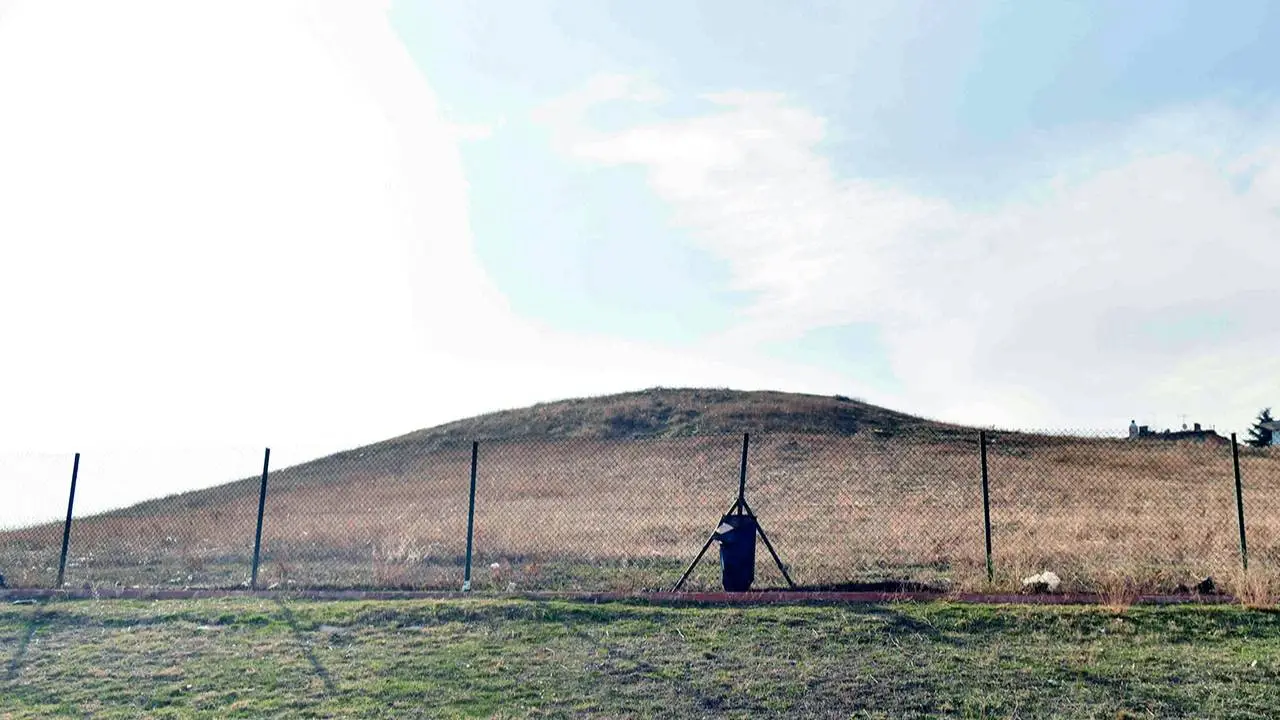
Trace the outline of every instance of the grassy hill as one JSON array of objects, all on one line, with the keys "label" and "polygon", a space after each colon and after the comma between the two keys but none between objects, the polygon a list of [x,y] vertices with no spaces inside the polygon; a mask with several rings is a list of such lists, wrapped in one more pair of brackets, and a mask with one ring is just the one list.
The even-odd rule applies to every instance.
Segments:
[{"label": "grassy hill", "polygon": [[767,391],[737,391],[725,389],[654,389],[597,397],[564,400],[487,414],[414,432],[389,440],[384,444],[429,449],[442,444],[492,439],[588,438],[606,440],[649,438],[679,438],[748,432],[820,434],[850,436],[864,431],[885,435],[925,431],[940,432],[964,432],[964,428],[931,421],[841,396],[825,396]]},{"label": "grassy hill", "polygon": [[[915,580],[968,590],[986,586],[982,476],[976,429],[931,421],[846,398],[766,392],[694,389],[655,389],[612,396],[560,401],[452,422],[271,472],[263,533],[262,584],[280,586],[458,588],[466,549],[471,440],[480,440],[474,540],[477,588],[618,590],[670,586],[736,493],[742,431],[752,432],[748,496],[798,583],[817,586],[855,581]],[[1060,437],[990,432],[988,467],[996,589],[1016,589],[1022,576],[1052,568],[1074,589],[1170,590],[1206,575],[1229,577],[1239,566],[1231,450],[1211,443]],[[164,498],[76,521],[67,576],[74,585],[236,586],[247,581],[256,519],[259,479],[248,479]],[[1246,451],[1241,457],[1254,583],[1280,583],[1280,452]],[[61,526],[51,524],[0,535],[0,569],[12,584],[48,586],[55,575]],[[717,585],[713,552],[690,586]],[[762,561],[758,584],[778,586],[782,578]]]}]

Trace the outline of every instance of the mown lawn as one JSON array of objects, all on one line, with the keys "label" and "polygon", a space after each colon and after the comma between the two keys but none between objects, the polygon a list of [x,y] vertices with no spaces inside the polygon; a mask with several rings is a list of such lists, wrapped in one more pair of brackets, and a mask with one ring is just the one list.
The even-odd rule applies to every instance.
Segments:
[{"label": "mown lawn", "polygon": [[681,607],[492,599],[457,601],[310,602],[261,599],[221,599],[190,601],[82,601],[0,606],[0,717],[534,717],[1275,717],[1280,711],[1280,613],[1234,607],[1131,608],[1120,613],[1096,608],[956,605]]}]

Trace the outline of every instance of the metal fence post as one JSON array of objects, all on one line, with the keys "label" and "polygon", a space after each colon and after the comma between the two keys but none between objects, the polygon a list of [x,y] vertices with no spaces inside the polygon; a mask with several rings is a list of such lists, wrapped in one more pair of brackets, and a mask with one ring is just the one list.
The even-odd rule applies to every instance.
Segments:
[{"label": "metal fence post", "polygon": [[261,478],[253,558],[251,575],[250,588],[256,591],[259,568],[261,542],[269,468],[270,448],[265,448],[263,467]]},{"label": "metal fence post", "polygon": [[471,460],[469,502],[467,524],[465,566],[462,592],[469,592],[471,588],[471,579],[473,548],[473,538],[478,456],[478,441],[473,441]]},{"label": "metal fence post", "polygon": [[69,540],[72,523],[74,503],[80,458],[80,452],[75,454],[67,509],[64,526],[56,588],[61,588],[64,583],[64,577],[69,545]]},{"label": "metal fence post", "polygon": [[980,431],[980,454],[984,520],[985,540],[985,553],[988,582],[993,582],[994,578],[992,547],[992,536],[990,514],[989,485],[987,451],[987,436],[985,431]]},{"label": "metal fence post", "polygon": [[1238,445],[1236,433],[1232,433],[1231,437],[1234,474],[1240,549],[1243,569],[1248,571],[1248,557],[1242,487],[1242,478],[1240,466]]}]

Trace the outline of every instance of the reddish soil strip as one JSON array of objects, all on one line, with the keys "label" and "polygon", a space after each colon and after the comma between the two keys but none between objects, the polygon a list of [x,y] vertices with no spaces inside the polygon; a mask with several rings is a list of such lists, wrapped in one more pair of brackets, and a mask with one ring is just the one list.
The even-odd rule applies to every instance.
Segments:
[{"label": "reddish soil strip", "polygon": [[[1060,605],[1105,605],[1102,596],[1086,593],[1042,594],[987,594],[967,593],[800,591],[771,590],[740,593],[714,592],[641,592],[637,593],[541,592],[492,594],[433,591],[355,590],[264,591],[200,589],[150,589],[108,588],[98,590],[0,589],[0,602],[58,599],[69,600],[96,600],[129,599],[156,600],[216,598],[273,598],[316,601],[433,599],[437,600],[492,599],[564,600],[584,602],[634,601],[667,604],[727,604],[740,605],[790,603],[872,604],[895,602],[931,602],[942,601],[989,604]],[[1228,595],[1143,595],[1134,599],[1133,604],[1156,605],[1183,604],[1221,604],[1238,602]]]}]

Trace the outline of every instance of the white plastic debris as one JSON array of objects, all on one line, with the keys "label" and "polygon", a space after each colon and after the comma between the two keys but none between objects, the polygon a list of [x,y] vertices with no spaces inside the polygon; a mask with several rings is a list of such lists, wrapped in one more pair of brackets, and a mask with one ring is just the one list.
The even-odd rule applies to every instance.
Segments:
[{"label": "white plastic debris", "polygon": [[1033,592],[1056,592],[1061,584],[1061,580],[1055,573],[1046,570],[1038,574],[1023,579],[1022,583],[1024,591]]}]

